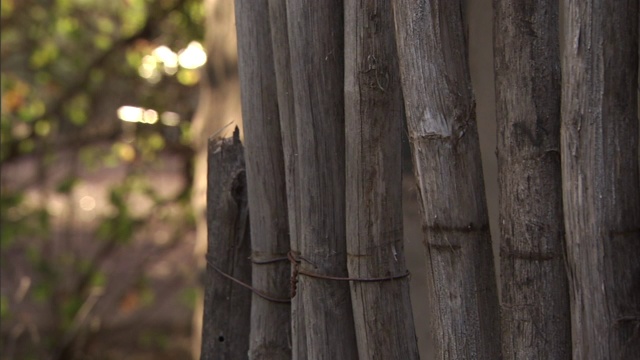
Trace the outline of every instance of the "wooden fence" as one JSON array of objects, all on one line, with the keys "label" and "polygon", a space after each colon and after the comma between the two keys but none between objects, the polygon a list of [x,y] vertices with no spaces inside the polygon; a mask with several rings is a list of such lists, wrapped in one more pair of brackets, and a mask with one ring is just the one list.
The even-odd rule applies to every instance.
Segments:
[{"label": "wooden fence", "polygon": [[[426,0],[235,0],[246,159],[236,130],[232,139],[210,139],[208,207],[209,247],[201,359],[419,359],[403,251],[400,139],[404,117],[411,144],[424,234],[428,320],[435,359],[526,359],[605,358],[630,359],[640,353],[640,193],[638,161],[638,1],[588,0],[576,2],[494,0],[494,38],[500,195],[500,281],[496,280],[481,166],[474,100],[468,63],[464,1]],[[562,13],[567,31],[558,31]]]}]

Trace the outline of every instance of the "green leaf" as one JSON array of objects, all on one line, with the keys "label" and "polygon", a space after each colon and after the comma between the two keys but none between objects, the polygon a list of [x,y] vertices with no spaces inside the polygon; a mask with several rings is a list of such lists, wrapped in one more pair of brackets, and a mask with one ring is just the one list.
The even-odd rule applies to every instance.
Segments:
[{"label": "green leaf", "polygon": [[154,133],[149,136],[148,140],[148,144],[152,151],[158,151],[163,149],[165,145],[165,142],[163,137],[157,133]]},{"label": "green leaf", "polygon": [[0,206],[3,211],[0,215],[4,216],[7,209],[20,205],[24,199],[24,192],[15,192],[17,193],[5,194],[4,192],[0,198]]},{"label": "green leaf", "polygon": [[76,177],[68,177],[60,182],[57,187],[56,191],[63,194],[70,194],[75,186],[76,186],[78,182],[78,178]]},{"label": "green leaf", "polygon": [[200,77],[200,73],[196,70],[190,69],[186,69],[182,68],[178,71],[177,76],[177,78],[180,83],[186,86],[192,86],[196,85],[199,81]]},{"label": "green leaf", "polygon": [[46,208],[44,208],[36,211],[34,215],[35,215],[37,223],[37,227],[35,233],[37,233],[43,235],[47,234],[49,232],[50,222],[50,215]]},{"label": "green leaf", "polygon": [[91,279],[91,285],[94,286],[102,287],[106,285],[107,283],[107,277],[105,273],[101,271],[97,271],[92,274]]},{"label": "green leaf", "polygon": [[0,227],[0,249],[7,249],[11,247],[15,242],[16,237],[17,239],[18,232],[15,226],[13,226],[10,224],[5,224],[3,223]]},{"label": "green leaf", "polygon": [[126,209],[126,205],[124,199],[123,192],[121,188],[113,188],[112,190],[111,188],[109,200],[112,205],[119,211],[123,211],[123,209]]},{"label": "green leaf", "polygon": [[8,298],[4,295],[0,295],[0,319],[4,319],[3,320],[7,318],[9,314],[9,303]]},{"label": "green leaf", "polygon": [[80,295],[74,294],[64,300],[60,310],[62,317],[62,325],[63,329],[67,329],[72,323],[75,316],[82,306],[83,302]]},{"label": "green leaf", "polygon": [[203,24],[205,15],[204,12],[204,6],[203,2],[199,1],[195,2],[193,2],[187,5],[188,7],[188,14],[192,22],[200,24]]},{"label": "green leaf", "polygon": [[49,301],[53,295],[53,284],[45,281],[41,281],[36,284],[33,288],[31,295],[36,302],[43,303]]},{"label": "green leaf", "polygon": [[59,49],[57,45],[52,41],[46,41],[37,48],[33,53],[30,60],[31,64],[34,68],[41,68],[55,60],[59,55]]},{"label": "green leaf", "polygon": [[99,31],[105,34],[106,35],[110,35],[114,32],[115,28],[115,24],[113,22],[109,17],[101,16],[96,21],[96,25]]},{"label": "green leaf", "polygon": [[51,122],[47,120],[40,120],[35,123],[34,128],[35,131],[38,136],[43,137],[47,136],[50,133],[51,129]]},{"label": "green leaf", "polygon": [[188,287],[183,290],[181,294],[180,299],[181,303],[189,309],[192,310],[196,307],[195,306],[197,298],[197,289],[193,287]]},{"label": "green leaf", "polygon": [[28,246],[26,252],[26,257],[30,264],[34,266],[42,262],[42,256],[41,252],[39,248],[35,246]]},{"label": "green leaf", "polygon": [[60,35],[64,36],[68,36],[72,34],[77,31],[79,27],[78,20],[74,18],[67,16],[57,18],[55,26],[56,30]]},{"label": "green leaf", "polygon": [[106,50],[111,47],[113,42],[111,38],[110,37],[106,35],[100,34],[101,35],[96,35],[94,38],[94,44],[96,48],[102,50]]},{"label": "green leaf", "polygon": [[0,14],[2,18],[7,18],[11,16],[13,12],[14,8],[14,0],[2,0],[0,4]]},{"label": "green leaf", "polygon": [[130,216],[128,212],[122,211],[114,216],[106,218],[100,224],[96,232],[97,236],[105,241],[111,241],[122,244],[127,243],[132,239],[136,230],[143,222]]},{"label": "green leaf", "polygon": [[20,141],[20,142],[18,146],[20,153],[25,154],[31,153],[35,148],[35,142],[31,139],[27,139]]},{"label": "green leaf", "polygon": [[155,300],[155,292],[153,288],[149,286],[144,286],[140,291],[140,301],[143,306],[147,306],[153,304]]},{"label": "green leaf", "polygon": [[71,7],[71,0],[57,0],[56,3],[57,12],[60,13],[68,13]]}]

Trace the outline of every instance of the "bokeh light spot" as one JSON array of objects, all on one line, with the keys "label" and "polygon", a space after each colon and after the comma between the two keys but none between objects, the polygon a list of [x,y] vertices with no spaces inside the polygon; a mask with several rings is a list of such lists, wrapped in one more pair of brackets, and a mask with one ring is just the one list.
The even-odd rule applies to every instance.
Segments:
[{"label": "bokeh light spot", "polygon": [[86,211],[90,211],[94,210],[96,206],[96,202],[94,198],[92,196],[86,195],[79,200],[79,204],[81,209]]}]

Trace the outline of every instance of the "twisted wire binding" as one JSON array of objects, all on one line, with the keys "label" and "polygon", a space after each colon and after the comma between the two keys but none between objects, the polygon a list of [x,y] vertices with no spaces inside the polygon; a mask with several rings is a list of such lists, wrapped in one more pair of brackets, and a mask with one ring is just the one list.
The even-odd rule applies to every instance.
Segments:
[{"label": "twisted wire binding", "polygon": [[269,259],[263,260],[259,260],[254,257],[254,255],[252,255],[250,259],[253,264],[262,265],[266,264],[270,264],[285,261],[289,261],[289,260],[288,256],[277,257]]},{"label": "twisted wire binding", "polygon": [[379,282],[399,279],[407,277],[411,274],[408,270],[405,274],[396,275],[392,275],[384,277],[360,278],[352,277],[341,277],[318,274],[298,268],[302,260],[311,264],[311,262],[298,254],[296,254],[292,251],[288,251],[288,258],[293,267],[291,281],[291,298],[295,297],[297,291],[298,275],[304,275],[310,277],[328,280],[341,281],[370,282]]},{"label": "twisted wire binding", "polygon": [[286,299],[273,297],[269,295],[234,277],[226,273],[222,270],[216,266],[207,258],[207,265],[214,269],[217,272],[224,277],[250,290],[257,295],[266,300],[271,301],[277,303],[290,303],[292,299]]},{"label": "twisted wire binding", "polygon": [[207,265],[224,277],[250,290],[257,295],[266,300],[278,303],[290,303],[292,299],[296,296],[297,292],[298,276],[302,275],[314,278],[337,281],[373,282],[380,282],[400,279],[410,276],[410,272],[398,275],[392,275],[384,277],[358,278],[354,277],[342,277],[318,274],[299,268],[302,261],[312,264],[311,262],[293,251],[289,251],[286,257],[280,257],[264,260],[258,260],[251,258],[252,263],[259,265],[276,263],[277,262],[288,261],[292,264],[292,269],[290,281],[290,298],[286,299],[273,297],[230,275],[214,265],[207,256]]}]

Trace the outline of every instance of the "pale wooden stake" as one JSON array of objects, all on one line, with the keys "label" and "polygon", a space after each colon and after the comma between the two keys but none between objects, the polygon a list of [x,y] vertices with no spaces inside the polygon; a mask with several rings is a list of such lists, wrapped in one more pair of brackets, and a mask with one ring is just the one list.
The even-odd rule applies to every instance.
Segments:
[{"label": "pale wooden stake", "polygon": [[498,359],[501,355],[498,299],[477,129],[474,96],[471,88],[462,0],[399,0],[393,2],[397,44],[407,118],[414,162],[414,170],[418,184],[425,238],[428,294],[425,305],[428,309],[430,334],[434,337],[435,355],[437,359]]},{"label": "pale wooden stake", "polygon": [[[300,199],[302,195],[298,177],[298,157],[295,113],[294,108],[294,96],[290,67],[289,41],[288,37],[286,0],[269,0],[269,10],[274,61],[277,83],[278,101],[280,116],[281,135],[284,156],[287,194],[289,229],[291,250],[299,252],[300,226]],[[302,296],[297,296],[292,299],[291,306],[291,335],[292,357],[296,359],[304,359],[307,353],[305,323]]]},{"label": "pale wooden stake", "polygon": [[[251,232],[253,269],[252,276],[254,288],[275,298],[285,299],[289,297],[290,287],[289,279],[290,265],[286,258],[289,247],[289,236],[283,152],[281,138],[275,73],[270,31],[268,5],[267,0],[236,0],[236,20],[238,40],[239,72],[241,87],[241,98],[245,140],[248,194],[248,200],[251,211]],[[251,311],[250,359],[281,359],[290,358],[290,304],[271,301],[254,294]],[[285,261],[269,262],[284,257]]]},{"label": "pale wooden stake", "polygon": [[[346,133],[346,195],[347,243],[349,276],[353,278],[382,278],[406,273],[403,240],[401,152],[401,135],[403,120],[403,107],[393,28],[393,19],[390,2],[386,0],[347,0],[345,4],[345,111]],[[351,291],[359,354],[362,359],[419,359],[409,291],[409,277],[375,282],[351,282]]]},{"label": "pale wooden stake", "polygon": [[[324,275],[347,276],[345,226],[345,212],[344,95],[344,55],[343,6],[340,0],[288,0],[287,7],[288,31],[291,61],[291,69],[296,119],[300,220],[299,251],[306,260],[300,265],[303,270]],[[333,360],[358,358],[348,282],[344,282],[299,276],[298,295],[303,297],[306,329],[307,353],[305,359],[322,359]]]}]

